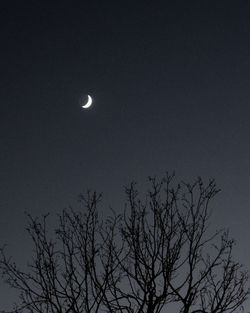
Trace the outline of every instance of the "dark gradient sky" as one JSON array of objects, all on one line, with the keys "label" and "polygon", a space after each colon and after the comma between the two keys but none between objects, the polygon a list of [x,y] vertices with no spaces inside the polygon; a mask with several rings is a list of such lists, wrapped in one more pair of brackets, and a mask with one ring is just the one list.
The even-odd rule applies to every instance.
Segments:
[{"label": "dark gradient sky", "polygon": [[[178,178],[190,181],[199,175],[206,179],[214,177],[222,191],[214,203],[214,220],[216,225],[229,227],[232,235],[237,239],[237,259],[250,266],[250,215],[250,1],[180,1],[99,1],[65,2],[27,1],[11,2],[0,6],[0,150],[0,244],[9,243],[11,252],[22,262],[29,257],[29,246],[26,240],[24,210],[36,216],[48,212],[54,213],[67,206],[76,203],[77,195],[89,188],[104,192],[104,200],[116,209],[122,207],[123,187],[133,179],[143,183],[148,175],[163,175],[165,171],[175,170]],[[0,309],[13,300],[13,296],[0,281]],[[93,108],[83,111],[79,104],[80,96],[90,94],[94,97]]]}]

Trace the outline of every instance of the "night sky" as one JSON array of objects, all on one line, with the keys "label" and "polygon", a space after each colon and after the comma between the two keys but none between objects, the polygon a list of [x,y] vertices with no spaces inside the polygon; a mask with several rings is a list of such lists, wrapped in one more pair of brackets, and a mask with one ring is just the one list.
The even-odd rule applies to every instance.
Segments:
[{"label": "night sky", "polygon": [[[231,235],[237,240],[236,258],[250,267],[250,139],[250,1],[139,1],[57,1],[28,1],[10,2],[0,7],[0,149],[0,246],[8,242],[10,252],[22,263],[29,259],[29,247],[25,230],[25,210],[35,216],[49,212],[53,214],[70,205],[77,208],[77,196],[88,189],[104,192],[105,211],[111,206],[118,211],[124,206],[124,186],[134,179],[143,185],[148,175],[163,175],[167,171],[175,170],[178,180],[192,181],[199,175],[205,179],[214,178],[222,190],[213,203],[213,221],[216,227],[229,227]],[[14,301],[12,293],[0,282],[0,310]],[[89,93],[95,101],[87,111],[81,108],[80,99]]]}]

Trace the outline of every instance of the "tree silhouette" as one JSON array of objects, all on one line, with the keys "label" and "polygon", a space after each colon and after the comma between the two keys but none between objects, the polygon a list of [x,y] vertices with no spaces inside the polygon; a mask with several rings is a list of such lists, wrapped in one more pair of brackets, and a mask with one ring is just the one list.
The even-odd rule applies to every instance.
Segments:
[{"label": "tree silhouette", "polygon": [[194,184],[181,183],[175,185],[173,175],[167,175],[163,179],[149,178],[150,187],[142,201],[134,182],[126,189],[127,201],[123,214],[116,214],[113,210],[107,218],[99,218],[101,195],[89,192],[79,198],[84,207],[83,213],[64,209],[59,217],[59,225],[51,237],[47,228],[47,215],[38,220],[29,215],[27,230],[33,242],[34,250],[27,271],[20,270],[6,254],[5,249],[1,249],[0,267],[3,277],[10,286],[20,291],[20,299],[11,312],[66,313],[95,313],[99,312],[142,313],[156,313],[174,310],[183,313],[229,313],[241,310],[249,292],[246,286],[248,277],[247,273],[241,265],[233,260],[232,253],[234,242],[228,235],[227,231],[210,232],[209,225],[210,211],[209,204],[218,191],[213,180],[205,186],[199,177]]}]

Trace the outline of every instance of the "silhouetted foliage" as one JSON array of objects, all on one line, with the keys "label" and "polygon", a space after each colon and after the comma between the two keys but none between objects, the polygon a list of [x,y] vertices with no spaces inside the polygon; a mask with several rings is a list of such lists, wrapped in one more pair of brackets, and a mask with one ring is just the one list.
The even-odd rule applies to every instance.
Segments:
[{"label": "silhouetted foliage", "polygon": [[0,267],[3,277],[9,285],[20,292],[20,301],[11,312],[66,313],[95,313],[100,312],[155,313],[177,310],[182,313],[229,313],[241,310],[249,292],[246,286],[248,276],[240,264],[233,260],[232,253],[234,242],[225,230],[212,233],[208,228],[210,215],[209,203],[218,191],[213,180],[205,186],[199,177],[194,184],[181,183],[174,184],[173,176],[167,175],[164,179],[149,178],[150,189],[142,201],[134,182],[126,189],[127,201],[123,214],[116,214],[113,210],[108,218],[100,218],[98,214],[101,196],[90,192],[80,198],[84,208],[82,212],[77,212],[71,209],[62,211],[54,236],[50,237],[46,227],[48,215],[39,220],[28,215],[29,222],[27,230],[34,244],[34,252],[29,264],[27,272],[20,270],[12,260],[6,256],[5,249],[1,249]]}]

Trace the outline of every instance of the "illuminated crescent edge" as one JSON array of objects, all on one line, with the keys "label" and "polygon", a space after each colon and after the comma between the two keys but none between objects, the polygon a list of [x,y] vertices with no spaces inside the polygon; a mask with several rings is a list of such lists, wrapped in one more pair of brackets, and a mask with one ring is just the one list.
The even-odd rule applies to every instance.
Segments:
[{"label": "illuminated crescent edge", "polygon": [[88,100],[86,104],[81,107],[84,108],[89,108],[90,107],[92,103],[92,99],[90,95],[88,95]]}]

